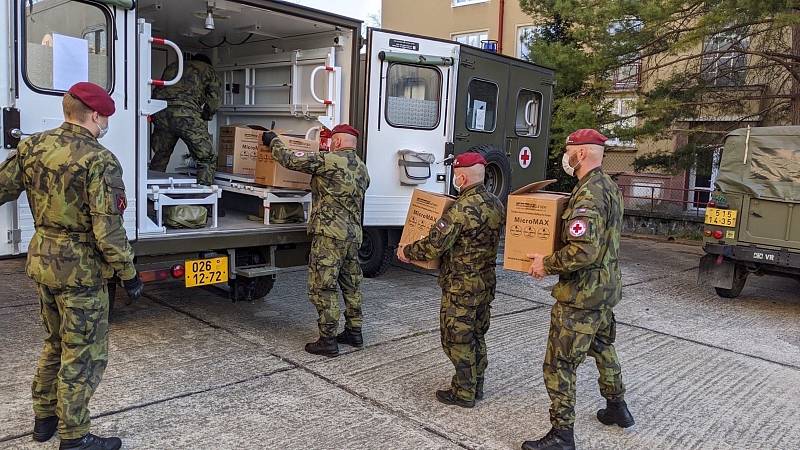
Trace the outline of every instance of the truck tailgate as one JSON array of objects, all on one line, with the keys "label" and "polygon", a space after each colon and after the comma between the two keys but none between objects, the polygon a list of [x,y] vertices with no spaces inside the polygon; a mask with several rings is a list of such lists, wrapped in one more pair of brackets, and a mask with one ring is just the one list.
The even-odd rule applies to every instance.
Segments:
[{"label": "truck tailgate", "polygon": [[767,245],[792,249],[800,251],[800,204],[773,200],[746,197],[741,220],[741,229],[739,241],[754,244]]}]

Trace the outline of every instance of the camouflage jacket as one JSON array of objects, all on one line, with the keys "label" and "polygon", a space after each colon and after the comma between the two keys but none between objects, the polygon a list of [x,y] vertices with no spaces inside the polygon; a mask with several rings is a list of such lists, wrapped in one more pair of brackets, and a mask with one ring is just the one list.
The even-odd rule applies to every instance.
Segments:
[{"label": "camouflage jacket", "polygon": [[[220,106],[221,82],[213,67],[201,61],[188,61],[184,66],[182,78],[177,84],[170,86],[161,86],[154,88],[152,98],[166,100],[169,108],[180,108],[195,112],[200,116],[201,112],[205,119],[209,120]],[[163,72],[162,79],[172,79],[177,73],[177,63],[171,63]]]},{"label": "camouflage jacket", "polygon": [[122,280],[132,279],[136,273],[133,263],[133,251],[124,232],[122,214],[127,204],[120,165],[115,156],[101,145],[86,128],[65,122],[58,128],[34,135],[20,143],[16,152],[0,165],[0,205],[17,199],[22,192],[26,191],[36,229],[28,250],[27,273],[35,282],[55,288],[98,286],[116,274]]},{"label": "camouflage jacket", "polygon": [[565,246],[543,260],[547,273],[560,275],[559,281],[552,290],[552,294],[555,299],[574,308],[596,310],[614,306],[621,300],[621,275],[618,258],[623,216],[623,205],[621,193],[616,183],[598,168],[585,175],[574,188],[567,208],[562,216],[563,222],[561,238]]},{"label": "camouflage jacket", "polygon": [[291,151],[278,139],[274,139],[271,146],[273,158],[286,168],[311,174],[312,207],[307,232],[343,241],[362,243],[362,213],[365,193],[370,183],[370,178],[366,167],[354,149],[343,149],[333,152],[308,153]]},{"label": "camouflage jacket", "polygon": [[431,260],[441,257],[439,284],[444,292],[468,297],[489,291],[493,292],[496,284],[495,269],[501,229],[505,218],[505,209],[497,197],[487,191],[483,185],[479,184],[464,190],[453,204],[433,226],[429,235],[405,247],[404,252],[407,258],[414,260]]}]

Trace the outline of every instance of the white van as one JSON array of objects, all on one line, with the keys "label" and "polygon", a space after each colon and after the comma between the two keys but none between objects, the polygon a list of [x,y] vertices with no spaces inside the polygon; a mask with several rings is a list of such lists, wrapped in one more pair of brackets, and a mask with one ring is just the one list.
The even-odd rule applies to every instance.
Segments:
[{"label": "white van", "polygon": [[[284,130],[289,134],[317,139],[321,128],[348,121],[364,131],[360,149],[373,180],[364,207],[365,242],[361,253],[366,274],[373,277],[387,268],[414,188],[450,193],[450,172],[446,158],[474,147],[483,150],[496,166],[493,188],[502,197],[514,186],[543,178],[546,161],[553,74],[549,69],[448,41],[370,29],[366,46],[361,37],[361,21],[279,1],[255,0],[9,0],[0,18],[0,49],[0,66],[10,68],[0,72],[3,159],[23,137],[61,125],[61,98],[72,83],[87,80],[108,88],[118,108],[101,143],[115,153],[123,166],[129,206],[124,217],[127,234],[136,249],[138,270],[149,280],[184,277],[188,287],[228,281],[233,300],[262,298],[270,291],[276,274],[284,268],[306,264],[309,240],[303,224],[269,224],[269,206],[274,203],[295,202],[310,207],[308,193],[259,187],[249,179],[219,173],[214,187],[195,186],[185,145],[180,140],[166,173],[149,172],[151,115],[166,107],[166,102],[151,99],[152,86],[177,81],[159,79],[165,67],[191,53],[208,55],[223,82],[222,106],[208,127],[216,148],[221,125],[252,124]],[[0,207],[0,256],[24,254],[35,227],[24,195],[16,202]],[[223,205],[225,212],[202,229],[172,229],[165,226],[158,212],[167,206],[186,203]],[[501,67],[510,68],[497,80],[491,79]],[[480,123],[475,120],[474,106],[481,104]],[[481,76],[481,67],[492,68]]]}]

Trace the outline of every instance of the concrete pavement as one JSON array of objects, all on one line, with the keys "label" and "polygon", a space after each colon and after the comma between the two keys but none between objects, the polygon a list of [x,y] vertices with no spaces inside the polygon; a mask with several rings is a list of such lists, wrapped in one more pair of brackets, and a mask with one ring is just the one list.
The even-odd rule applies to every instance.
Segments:
[{"label": "concrete pavement", "polygon": [[[177,283],[149,287],[146,299],[122,310],[112,326],[110,363],[105,377],[92,402],[93,430],[100,434],[119,434],[127,448],[180,449],[274,448],[321,449],[519,448],[521,441],[542,435],[549,429],[547,395],[540,378],[554,277],[537,282],[520,274],[501,270],[488,342],[490,363],[487,375],[486,399],[470,410],[440,405],[433,397],[433,390],[447,386],[453,368],[439,347],[438,316],[439,291],[433,276],[403,265],[365,283],[365,348],[331,359],[306,354],[302,344],[316,337],[315,313],[305,294],[305,269],[282,275],[265,301],[235,304],[203,290],[184,290]],[[587,359],[579,372],[576,434],[579,449],[795,448],[800,438],[800,283],[774,277],[751,278],[741,298],[728,301],[695,284],[697,262],[701,253],[697,247],[625,238],[622,250],[624,300],[615,310],[618,322],[618,346],[631,407],[638,424],[629,430],[602,426],[593,416],[603,401],[597,392],[593,360]],[[40,445],[31,442],[30,382],[42,337],[35,294],[19,260],[0,261],[3,298],[0,302],[0,345],[3,351],[0,379],[0,448],[57,449],[58,439]]]}]

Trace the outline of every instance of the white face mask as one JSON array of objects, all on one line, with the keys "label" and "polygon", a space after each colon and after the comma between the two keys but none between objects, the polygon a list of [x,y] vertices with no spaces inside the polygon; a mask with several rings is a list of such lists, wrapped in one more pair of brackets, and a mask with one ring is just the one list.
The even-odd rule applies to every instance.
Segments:
[{"label": "white face mask", "polygon": [[107,133],[109,129],[109,126],[107,125],[103,128],[99,123],[95,122],[95,123],[98,127],[98,132],[97,139],[102,139]]},{"label": "white face mask", "polygon": [[568,153],[565,151],[562,157],[562,167],[565,172],[570,176],[574,176],[575,171],[577,167],[577,165],[574,167],[571,166],[569,160],[570,159]]},{"label": "white face mask", "polygon": [[463,186],[463,184],[461,185],[457,184],[456,179],[457,181],[458,177],[454,177],[453,182],[453,187],[454,187],[456,191],[460,193]]}]

